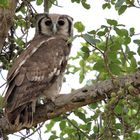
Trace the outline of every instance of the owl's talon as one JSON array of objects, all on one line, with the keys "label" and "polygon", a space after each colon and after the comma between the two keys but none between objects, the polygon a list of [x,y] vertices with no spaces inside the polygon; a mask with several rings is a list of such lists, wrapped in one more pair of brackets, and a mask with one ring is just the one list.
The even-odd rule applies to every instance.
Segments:
[{"label": "owl's talon", "polygon": [[55,103],[51,100],[47,100],[45,104],[46,104],[46,108],[47,112],[51,113],[52,112],[54,111],[55,107]]}]

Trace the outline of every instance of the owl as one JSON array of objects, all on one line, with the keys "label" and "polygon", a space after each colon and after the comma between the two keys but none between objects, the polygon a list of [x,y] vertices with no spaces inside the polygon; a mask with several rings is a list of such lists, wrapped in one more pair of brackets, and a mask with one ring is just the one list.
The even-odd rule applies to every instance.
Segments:
[{"label": "owl", "polygon": [[54,101],[58,95],[60,91],[64,74],[65,69],[67,64],[68,57],[71,49],[71,43],[68,43],[68,39],[73,36],[73,23],[72,25],[73,20],[71,16],[66,15],[54,14],[41,14],[36,22],[36,33],[33,39],[29,45],[14,62],[13,65],[9,71],[7,76],[8,88],[4,98],[5,104],[5,115],[9,123],[10,124],[16,126],[18,130],[22,128],[30,128],[33,123],[33,117],[37,105],[37,101],[42,98],[46,100]]}]

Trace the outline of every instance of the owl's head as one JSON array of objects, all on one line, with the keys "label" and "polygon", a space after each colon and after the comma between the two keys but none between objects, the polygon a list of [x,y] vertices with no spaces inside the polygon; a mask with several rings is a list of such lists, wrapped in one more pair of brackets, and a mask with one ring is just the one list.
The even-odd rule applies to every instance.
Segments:
[{"label": "owl's head", "polygon": [[39,34],[51,36],[60,35],[62,35],[66,37],[71,37],[73,34],[73,26],[72,28],[73,24],[73,18],[67,15],[53,14],[41,14],[37,21],[36,33]]}]

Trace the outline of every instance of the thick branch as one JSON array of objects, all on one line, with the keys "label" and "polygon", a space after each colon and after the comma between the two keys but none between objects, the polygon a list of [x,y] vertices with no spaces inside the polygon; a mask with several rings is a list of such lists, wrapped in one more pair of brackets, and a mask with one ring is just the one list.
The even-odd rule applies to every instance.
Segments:
[{"label": "thick branch", "polygon": [[[123,88],[126,86],[126,82],[128,85],[128,83],[134,86],[137,90],[137,94],[140,94],[140,72],[136,72],[135,74],[117,78],[112,81],[113,80],[107,80],[103,81],[91,86],[87,86],[80,89],[76,90],[70,94],[60,95],[55,101],[55,107],[51,104],[47,104],[40,106],[38,106],[36,112],[34,116],[34,125],[56,117],[69,111],[72,111],[77,108],[80,107],[103,100],[104,99],[108,96],[109,97],[111,92],[116,91],[120,89],[120,87]],[[5,117],[4,117],[0,119],[0,128],[2,128],[3,132],[7,134],[9,134],[13,133],[17,131],[15,127],[11,128],[8,124],[5,119]],[[52,108],[52,111],[50,112],[51,111],[47,112],[48,108]]]},{"label": "thick branch", "polygon": [[4,42],[7,36],[9,30],[12,25],[15,12],[17,1],[18,0],[9,0],[9,7],[7,8],[0,7],[0,30],[1,28],[0,33],[0,53],[2,49],[2,48],[4,44]]}]

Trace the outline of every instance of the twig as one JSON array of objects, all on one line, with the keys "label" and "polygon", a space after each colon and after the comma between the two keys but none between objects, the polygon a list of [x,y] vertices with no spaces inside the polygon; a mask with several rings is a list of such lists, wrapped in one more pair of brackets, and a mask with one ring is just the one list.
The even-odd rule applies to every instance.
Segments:
[{"label": "twig", "polygon": [[60,7],[62,8],[63,6],[58,5],[58,1],[56,0],[56,2],[55,0],[56,4],[51,0],[50,1],[50,3],[55,6]]},{"label": "twig", "polygon": [[139,0],[137,0],[137,2],[139,6],[136,6],[133,1],[129,0],[130,6],[132,6],[139,9],[140,8],[140,4]]},{"label": "twig", "polygon": [[35,9],[31,3],[27,0],[23,0],[26,4],[27,2],[27,5],[31,8],[29,9],[33,9],[34,12],[37,13],[36,9]]},{"label": "twig", "polygon": [[28,135],[29,136],[24,137],[24,139],[28,138],[38,131],[44,124],[46,122],[43,122],[35,131]]},{"label": "twig", "polygon": [[21,3],[18,2],[20,6],[16,8],[16,11],[14,12],[18,12],[22,9],[20,8],[23,8],[25,5],[24,1]]},{"label": "twig", "polygon": [[[39,136],[39,140],[42,140],[41,131],[41,129],[40,129],[37,131]],[[40,125],[40,124],[39,123],[39,125]]]},{"label": "twig", "polygon": [[44,0],[44,12],[49,13],[49,0]]},{"label": "twig", "polygon": [[140,33],[137,33],[135,34],[132,35],[135,36],[140,35]]},{"label": "twig", "polygon": [[140,7],[140,1],[138,0],[137,1],[137,2]]},{"label": "twig", "polygon": [[[24,138],[22,137],[26,135],[24,135],[20,132],[19,133],[21,134],[17,135],[19,134],[11,134],[17,137]],[[29,138],[27,138],[30,140],[33,140]],[[22,136],[21,137],[21,135],[22,135]]]},{"label": "twig", "polygon": [[121,51],[125,60],[130,64],[130,62],[129,62],[127,57],[123,50],[122,46],[121,49]]},{"label": "twig", "polygon": [[74,127],[85,136],[90,140],[91,140],[90,136],[89,136],[79,128],[69,119],[67,118],[69,117],[65,116],[66,120]]},{"label": "twig", "polygon": [[[19,137],[23,138],[27,136],[25,135],[20,132],[18,132],[22,135]],[[33,140],[29,138],[28,138],[26,139]]]},{"label": "twig", "polygon": [[1,69],[0,71],[0,75],[4,81],[7,81],[2,74]]},{"label": "twig", "polygon": [[0,89],[1,88],[6,84],[8,83],[6,81],[4,84],[0,85]]},{"label": "twig", "polygon": [[106,41],[105,46],[106,44],[105,48],[106,46],[105,50],[103,54],[105,67],[108,73],[113,80],[114,78],[114,77],[111,71],[110,70],[108,63],[108,43],[111,29],[111,27],[106,37]]},{"label": "twig", "polygon": [[91,43],[83,37],[83,35],[79,36],[76,37],[81,37],[90,45],[97,50],[98,50],[103,56],[104,52]]}]

